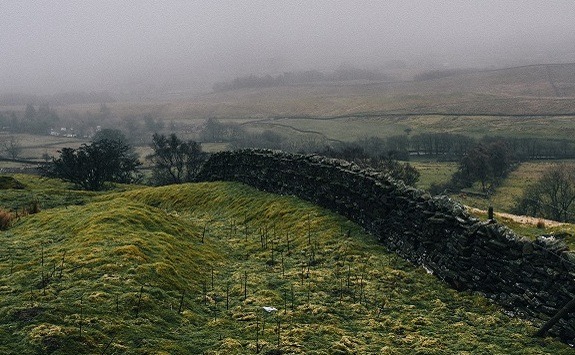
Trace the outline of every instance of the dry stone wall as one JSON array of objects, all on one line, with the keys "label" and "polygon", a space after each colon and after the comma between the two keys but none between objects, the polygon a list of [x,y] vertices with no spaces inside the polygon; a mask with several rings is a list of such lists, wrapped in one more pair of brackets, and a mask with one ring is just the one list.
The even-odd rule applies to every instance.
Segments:
[{"label": "dry stone wall", "polygon": [[[433,197],[420,190],[406,186],[400,181],[395,181],[385,174],[363,170],[351,163],[313,155],[299,155],[276,151],[258,150],[241,150],[215,154],[207,161],[198,177],[199,181],[238,181],[272,193],[294,195],[341,214],[354,221],[378,238],[386,247],[413,262],[422,265],[456,289],[477,291],[494,300],[509,311],[541,324],[555,314],[575,296],[575,256],[556,236],[540,236],[535,242],[519,236],[494,221],[481,221],[469,215],[463,206],[444,196]],[[571,313],[551,329],[551,333],[570,343],[575,343],[575,314]]]}]

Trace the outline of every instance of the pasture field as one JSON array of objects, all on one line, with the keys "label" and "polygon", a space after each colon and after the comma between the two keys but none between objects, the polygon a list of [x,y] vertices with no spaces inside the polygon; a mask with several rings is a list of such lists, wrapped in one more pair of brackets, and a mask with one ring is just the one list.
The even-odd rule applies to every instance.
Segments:
[{"label": "pasture field", "polygon": [[[494,194],[486,198],[482,196],[481,188],[478,183],[472,188],[466,189],[469,193],[464,192],[460,194],[454,195],[452,197],[464,204],[485,210],[490,206],[494,207],[495,211],[508,212],[512,211],[516,203],[522,196],[524,191],[539,180],[543,173],[552,167],[558,164],[575,164],[574,160],[540,160],[520,163],[496,189]],[[454,162],[446,162],[413,160],[408,163],[414,166],[420,173],[420,178],[416,187],[425,190],[429,189],[432,183],[445,183],[449,181],[453,173],[457,172],[458,163]]]},{"label": "pasture field", "polygon": [[420,178],[415,187],[425,190],[428,190],[432,184],[440,184],[448,182],[453,174],[458,170],[458,164],[454,162],[446,162],[428,161],[417,160],[413,161],[409,161],[409,164],[416,168],[420,174]]},{"label": "pasture field", "polygon": [[[0,325],[0,352],[8,354],[31,353],[77,354],[90,353],[171,353],[242,354],[280,350],[294,354],[351,353],[404,354],[493,353],[568,354],[572,348],[550,338],[533,338],[536,327],[529,322],[508,316],[488,300],[478,295],[456,292],[431,275],[388,252],[356,225],[339,216],[292,197],[267,194],[237,183],[205,183],[153,188],[132,186],[95,194],[74,191],[58,181],[17,175],[28,188],[9,193],[24,193],[23,200],[35,194],[44,206],[39,213],[22,217],[8,230],[0,233],[3,242],[0,248],[0,315],[4,320]],[[48,194],[54,199],[45,205],[43,199]],[[263,306],[275,307],[277,311],[265,312]]]},{"label": "pasture field", "polygon": [[[521,163],[516,169],[511,172],[501,185],[497,187],[495,193],[488,200],[482,197],[478,197],[471,194],[466,194],[459,195],[460,201],[465,204],[482,209],[486,209],[491,205],[496,210],[504,212],[510,212],[513,208],[518,200],[523,196],[523,192],[533,184],[538,181],[544,172],[556,164],[561,163],[575,163],[574,161],[563,160],[561,161],[549,161],[544,160],[540,161],[534,161]],[[480,187],[476,186],[475,190],[480,193]]]},{"label": "pasture field", "polygon": [[[496,190],[494,194],[488,198],[482,197],[480,186],[476,185],[473,189],[465,190],[472,193],[451,194],[451,198],[469,207],[472,214],[481,219],[487,219],[487,210],[490,206],[494,208],[496,219],[509,227],[519,234],[532,238],[545,234],[558,234],[567,233],[575,236],[575,227],[571,224],[556,223],[552,221],[546,221],[541,219],[522,216],[508,215],[513,211],[516,204],[526,190],[540,178],[545,171],[554,165],[562,163],[569,164],[575,163],[571,160],[551,161],[542,160],[525,162],[516,167]],[[434,183],[442,184],[449,181],[453,173],[457,171],[457,163],[449,162],[410,161],[410,164],[417,168],[421,175],[417,184],[418,188],[426,190]],[[571,248],[575,247],[574,240],[565,240]],[[544,223],[541,227],[537,227],[538,222]]]},{"label": "pasture field", "polygon": [[426,133],[442,133],[461,134],[478,139],[487,135],[517,138],[527,138],[534,137],[554,139],[562,138],[571,139],[575,134],[575,116],[543,117],[482,116],[466,115],[399,115],[377,115],[324,118],[308,118],[304,117],[294,118],[276,118],[243,123],[248,127],[254,126],[263,129],[276,130],[279,126],[284,128],[291,127],[295,132],[304,131],[310,134],[314,133],[325,137],[329,140],[342,141],[348,142],[363,138],[372,137],[386,138],[391,136],[404,135],[407,128],[411,135]]},{"label": "pasture field", "polygon": [[367,82],[320,83],[266,88],[250,88],[206,94],[187,99],[149,103],[117,103],[110,107],[126,114],[136,113],[143,108],[151,112],[164,114],[175,119],[205,119],[210,117],[228,119],[251,119],[281,117],[314,117],[361,116],[380,113],[435,113],[470,115],[476,114],[489,115],[575,115],[573,94],[575,86],[574,64],[531,66],[463,74],[425,81]]},{"label": "pasture field", "polygon": [[[18,159],[41,160],[42,155],[46,153],[51,156],[56,156],[58,155],[57,151],[67,147],[76,148],[88,141],[78,138],[71,138],[46,135],[18,134],[9,134],[3,131],[0,135],[0,144],[5,144],[3,143],[12,137],[16,139],[18,145],[22,148],[22,152],[18,155]],[[3,151],[0,155],[4,155]]]}]

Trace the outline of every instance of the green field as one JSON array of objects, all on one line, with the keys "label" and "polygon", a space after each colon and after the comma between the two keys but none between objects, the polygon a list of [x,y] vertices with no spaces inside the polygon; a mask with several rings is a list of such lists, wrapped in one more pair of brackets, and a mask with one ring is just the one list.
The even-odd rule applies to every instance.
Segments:
[{"label": "green field", "polygon": [[325,137],[330,140],[344,141],[348,142],[367,137],[375,137],[384,138],[405,134],[405,129],[410,129],[413,135],[425,133],[443,133],[460,134],[479,139],[487,135],[518,138],[534,137],[555,139],[560,138],[571,139],[575,133],[574,116],[544,117],[477,116],[471,115],[446,116],[442,115],[384,116],[371,115],[367,116],[334,117],[329,119],[323,118],[280,118],[255,121],[244,126],[272,130],[292,128],[292,133],[304,131],[310,134],[314,133]]},{"label": "green field", "polygon": [[[522,197],[525,191],[541,177],[543,173],[553,165],[561,163],[573,164],[573,161],[541,161],[524,162],[518,165],[496,189],[494,194],[488,197],[484,197],[479,184],[460,193],[452,194],[451,198],[469,207],[485,211],[480,213],[472,211],[474,215],[483,219],[487,218],[487,209],[493,206],[495,213],[513,213],[515,205]],[[449,181],[452,175],[457,169],[457,163],[449,162],[430,162],[414,161],[409,163],[417,168],[421,175],[416,187],[423,189],[428,189],[432,183],[441,184]],[[520,218],[500,217],[496,218],[520,234],[533,238],[546,233],[567,233],[575,236],[575,229],[573,225],[567,224],[553,226],[548,222],[544,229],[535,227],[540,219],[534,218],[528,224]],[[567,242],[571,248],[575,247],[575,240],[568,238]]]},{"label": "green field", "polygon": [[35,167],[38,161],[44,161],[43,155],[51,157],[58,156],[58,151],[66,147],[75,148],[79,147],[82,143],[86,143],[87,140],[76,138],[57,137],[48,135],[14,134],[4,132],[0,132],[0,158],[5,158],[9,156],[4,150],[3,144],[10,139],[15,139],[17,145],[21,148],[21,152],[16,156],[20,160],[31,160],[30,164],[6,160],[0,161],[0,168],[12,168]]},{"label": "green field", "polygon": [[[471,193],[464,192],[453,196],[452,197],[467,205],[486,210],[490,205],[496,210],[504,212],[511,212],[517,202],[522,196],[524,191],[537,181],[545,171],[554,165],[560,163],[574,163],[570,161],[549,161],[543,160],[537,161],[524,162],[518,165],[500,185],[496,188],[495,193],[487,198],[478,195],[483,195],[479,185],[467,190]],[[419,160],[408,162],[415,167],[420,173],[420,178],[417,184],[418,188],[426,190],[433,184],[441,184],[449,181],[458,168],[458,163],[454,162],[420,161]]]},{"label": "green field", "polygon": [[424,190],[428,190],[432,184],[442,184],[448,182],[453,174],[458,170],[458,164],[454,162],[419,161],[410,161],[409,164],[416,168],[420,175],[419,181],[417,182],[416,187]]},{"label": "green field", "polygon": [[[380,353],[385,354],[512,353],[549,354],[572,353],[571,348],[550,338],[540,339],[531,337],[536,328],[528,322],[505,315],[500,308],[481,296],[456,292],[431,275],[390,253],[356,225],[332,213],[292,197],[266,194],[237,183],[205,183],[153,188],[132,186],[97,194],[69,190],[66,185],[56,181],[17,175],[28,189],[0,192],[11,196],[2,205],[15,198],[24,201],[35,195],[44,209],[39,213],[21,217],[9,230],[0,233],[3,242],[0,248],[0,315],[4,321],[0,325],[0,352],[7,354],[40,353],[68,354],[93,353],[171,353],[241,354],[281,350],[287,353],[316,354]],[[278,311],[265,313],[264,306],[276,307]]]},{"label": "green field", "polygon": [[[523,196],[523,192],[537,181],[545,171],[554,165],[562,161],[533,161],[521,163],[517,168],[513,170],[500,186],[497,187],[495,193],[488,199],[478,197],[471,195],[461,194],[461,201],[466,204],[479,208],[486,209],[489,205],[493,206],[496,210],[507,212],[512,211],[518,200]],[[479,188],[476,190],[479,192]]]}]

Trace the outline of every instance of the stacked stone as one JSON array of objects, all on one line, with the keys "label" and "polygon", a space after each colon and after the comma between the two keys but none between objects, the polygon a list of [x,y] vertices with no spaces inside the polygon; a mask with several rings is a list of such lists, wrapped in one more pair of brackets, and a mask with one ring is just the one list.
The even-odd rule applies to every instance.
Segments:
[{"label": "stacked stone", "polygon": [[[462,205],[444,196],[432,197],[420,190],[409,187],[385,174],[361,169],[352,163],[313,155],[300,155],[268,150],[243,150],[215,154],[207,161],[199,175],[200,181],[238,181],[271,193],[294,195],[336,212],[356,222],[378,238],[386,247],[413,262],[422,265],[456,289],[480,292],[515,314],[541,323],[554,315],[569,301],[575,297],[575,256],[554,236],[543,236],[532,242],[516,235],[509,229],[493,221],[482,222],[470,216]],[[550,331],[570,343],[575,342],[575,314],[569,314]]]}]

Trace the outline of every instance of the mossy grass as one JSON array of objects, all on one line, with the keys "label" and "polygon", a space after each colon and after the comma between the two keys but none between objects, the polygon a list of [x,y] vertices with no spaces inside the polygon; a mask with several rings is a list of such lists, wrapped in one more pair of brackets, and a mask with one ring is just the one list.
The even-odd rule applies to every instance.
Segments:
[{"label": "mossy grass", "polygon": [[[508,316],[498,307],[479,295],[456,292],[431,275],[386,250],[356,225],[335,214],[293,197],[263,193],[238,183],[201,183],[149,188],[141,187],[84,196],[82,205],[60,205],[23,217],[10,229],[0,234],[3,241],[0,251],[0,353],[129,353],[169,353],[246,354],[280,349],[286,353],[430,353],[570,353],[572,349],[556,340],[532,338],[536,328],[529,322]],[[265,312],[264,306],[276,307],[277,311]]]},{"label": "mossy grass", "polygon": [[86,203],[96,196],[109,194],[111,192],[116,192],[128,190],[141,187],[136,185],[117,184],[107,191],[95,192],[79,190],[75,190],[71,184],[55,179],[50,179],[28,174],[15,174],[8,176],[19,182],[24,187],[21,189],[4,189],[0,191],[0,207],[18,213],[28,208],[33,203],[38,202],[40,209],[48,209],[61,206],[80,205]]}]

